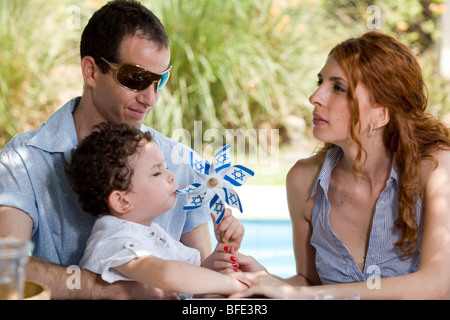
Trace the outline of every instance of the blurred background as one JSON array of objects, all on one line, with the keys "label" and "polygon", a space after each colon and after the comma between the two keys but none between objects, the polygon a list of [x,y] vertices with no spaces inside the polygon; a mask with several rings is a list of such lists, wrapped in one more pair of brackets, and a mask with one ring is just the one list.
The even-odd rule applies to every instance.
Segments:
[{"label": "blurred background", "polygon": [[[300,158],[309,155],[318,145],[311,134],[311,106],[307,100],[315,89],[317,76],[325,61],[330,49],[340,42],[374,29],[393,35],[410,47],[419,59],[429,91],[429,111],[450,124],[450,5],[444,0],[400,0],[394,1],[363,0],[142,0],[163,22],[170,39],[173,69],[167,89],[163,91],[157,106],[144,122],[165,134],[197,148],[197,153],[213,142],[206,131],[213,129],[227,137],[227,130],[236,133],[238,129],[244,133],[244,147],[241,151],[247,154],[240,163],[251,167],[256,173],[239,192],[244,207],[247,232],[244,249],[262,259],[266,259],[269,252],[279,252],[278,256],[268,255],[277,265],[270,268],[280,275],[292,274],[294,269],[291,245],[291,238],[284,189],[285,176],[289,168]],[[80,72],[79,42],[82,31],[92,13],[107,1],[93,0],[0,0],[0,149],[17,133],[38,128],[48,117],[68,100],[82,93],[82,80]],[[281,244],[274,248],[266,246],[268,242]],[[180,130],[188,135],[181,139],[179,135]]]},{"label": "blurred background", "polygon": [[[286,171],[298,153],[313,150],[317,143],[311,136],[311,106],[307,99],[315,89],[317,76],[331,47],[346,39],[376,29],[393,35],[408,45],[416,54],[422,66],[430,97],[429,111],[448,120],[450,101],[449,65],[450,17],[446,0],[402,0],[396,1],[350,0],[145,0],[141,1],[160,17],[170,38],[173,70],[167,90],[163,91],[159,104],[146,119],[146,123],[169,136],[181,129],[192,134],[182,142],[194,144],[194,122],[202,122],[197,128],[203,145],[210,143],[203,135],[211,127],[220,131],[240,129],[244,132],[268,130],[268,144],[277,144],[280,160],[276,169],[254,177],[253,184],[283,184]],[[36,128],[52,113],[70,98],[82,93],[82,81],[79,65],[79,40],[83,29],[92,13],[107,2],[98,0],[0,0],[0,149],[17,133]],[[246,152],[253,152],[262,141],[248,141],[252,135],[246,134]]]}]

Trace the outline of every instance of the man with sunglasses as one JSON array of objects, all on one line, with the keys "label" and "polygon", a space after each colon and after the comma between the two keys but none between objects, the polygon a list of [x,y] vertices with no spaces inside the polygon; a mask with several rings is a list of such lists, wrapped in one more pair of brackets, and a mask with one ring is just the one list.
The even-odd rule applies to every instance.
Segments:
[{"label": "man with sunglasses", "polygon": [[[80,46],[82,75],[84,79],[83,95],[70,101],[52,115],[39,129],[18,135],[6,145],[0,155],[0,237],[9,237],[31,239],[36,247],[28,264],[27,279],[47,284],[52,290],[52,298],[60,299],[127,298],[176,298],[175,294],[152,288],[145,288],[140,284],[128,281],[106,284],[99,276],[82,269],[78,275],[69,266],[78,264],[81,258],[95,218],[83,212],[65,175],[64,168],[78,142],[91,133],[94,126],[101,122],[127,123],[152,133],[165,158],[167,167],[181,180],[177,181],[181,188],[195,181],[195,175],[189,165],[173,163],[171,154],[174,149],[181,150],[178,143],[165,137],[153,129],[142,125],[144,119],[157,102],[170,74],[170,54],[168,38],[161,23],[153,13],[135,1],[116,0],[108,3],[93,15],[83,32]],[[178,239],[187,246],[197,248],[203,257],[208,256],[212,249],[207,222],[210,218],[208,211],[199,209],[192,213],[181,210],[185,199],[180,198],[175,208],[161,216],[157,221],[173,238]]]}]

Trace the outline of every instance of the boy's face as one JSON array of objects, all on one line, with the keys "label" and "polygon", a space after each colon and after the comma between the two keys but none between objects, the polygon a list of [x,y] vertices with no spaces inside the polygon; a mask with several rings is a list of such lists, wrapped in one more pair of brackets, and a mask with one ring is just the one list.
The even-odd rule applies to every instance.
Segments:
[{"label": "boy's face", "polygon": [[131,159],[130,164],[134,171],[131,183],[131,190],[127,192],[127,196],[133,205],[132,216],[126,215],[125,218],[143,224],[149,225],[153,219],[165,212],[173,208],[177,200],[177,195],[175,192],[180,188],[174,181],[175,176],[172,172],[165,168],[164,159],[156,143],[152,141],[139,148],[138,154]]}]

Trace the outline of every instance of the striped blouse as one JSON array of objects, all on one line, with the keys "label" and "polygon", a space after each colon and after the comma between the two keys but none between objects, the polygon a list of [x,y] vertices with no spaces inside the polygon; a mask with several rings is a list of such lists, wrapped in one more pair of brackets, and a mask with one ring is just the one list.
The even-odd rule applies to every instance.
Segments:
[{"label": "striped blouse", "polygon": [[[397,202],[397,196],[400,184],[400,180],[395,163],[393,163],[386,185],[377,202],[371,228],[370,237],[363,271],[362,272],[346,247],[332,230],[329,223],[330,204],[327,195],[331,174],[342,154],[342,149],[336,146],[327,151],[327,155],[311,196],[317,195],[312,211],[311,223],[313,230],[311,242],[316,251],[315,256],[315,262],[317,271],[323,284],[370,281],[374,279],[397,276],[414,272],[418,269],[419,263],[420,239],[418,249],[411,257],[405,257],[398,246],[394,245],[402,233],[393,225],[398,217]],[[417,203],[417,213],[420,233],[422,229],[424,209],[420,198]]]}]

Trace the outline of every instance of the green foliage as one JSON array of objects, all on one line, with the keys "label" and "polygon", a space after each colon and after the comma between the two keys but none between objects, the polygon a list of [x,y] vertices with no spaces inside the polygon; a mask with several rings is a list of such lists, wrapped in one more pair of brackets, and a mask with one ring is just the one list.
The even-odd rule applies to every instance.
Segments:
[{"label": "green foliage", "polygon": [[[141,0],[160,17],[170,38],[173,70],[168,87],[162,92],[161,100],[145,122],[170,136],[175,129],[184,128],[193,133],[194,121],[202,121],[203,131],[212,128],[222,129],[278,128],[282,132],[295,130],[289,122],[290,115],[309,121],[311,110],[308,98],[315,88],[316,76],[323,65],[330,49],[339,42],[367,31],[368,7],[375,4],[381,9],[382,31],[393,34],[410,45],[420,57],[430,94],[430,110],[438,115],[448,112],[450,107],[449,84],[435,74],[434,44],[439,34],[435,19],[442,10],[442,0],[400,0],[394,3],[378,0],[226,0]],[[0,147],[16,133],[36,128],[57,108],[70,97],[81,93],[82,83],[79,67],[78,45],[81,32],[94,10],[106,1],[79,0],[0,0]],[[81,25],[74,30],[67,25],[72,15],[68,10],[72,5],[80,9]]]},{"label": "green foliage", "polygon": [[[147,2],[149,6],[160,17],[170,37],[173,69],[169,90],[164,92],[161,101],[148,120],[149,124],[158,127],[156,123],[163,123],[167,126],[159,129],[169,135],[175,128],[184,128],[192,131],[194,121],[203,121],[203,128],[240,128],[244,129],[257,128],[266,125],[279,128],[284,126],[284,115],[296,114],[302,117],[310,112],[307,98],[314,88],[317,73],[324,61],[328,49],[325,44],[329,43],[335,35],[317,32],[323,27],[316,22],[322,8],[308,2],[298,1],[284,6],[275,1],[200,0],[194,1],[168,0]],[[324,41],[315,41],[318,34]]]},{"label": "green foliage", "polygon": [[36,1],[22,0],[0,0],[0,67],[1,72],[0,83],[0,145],[4,145],[16,133],[36,127],[54,110],[50,107],[56,98],[59,87],[65,84],[62,78],[56,77],[58,66],[65,66],[68,58],[77,54],[75,45],[69,46],[70,42],[75,40],[68,37],[66,26],[65,16],[59,13],[66,11],[67,5],[57,0]]},{"label": "green foliage", "polygon": [[358,1],[346,0],[321,0],[322,5],[328,11],[338,27],[347,29],[349,33],[355,34],[367,31],[366,20],[370,14],[367,9],[371,6],[375,6],[379,8],[381,15],[381,25],[382,31],[393,35],[402,42],[406,43],[417,53],[423,53],[433,45],[438,36],[437,19],[445,9],[444,4],[446,0],[399,0],[395,1],[373,0],[362,0]]}]

